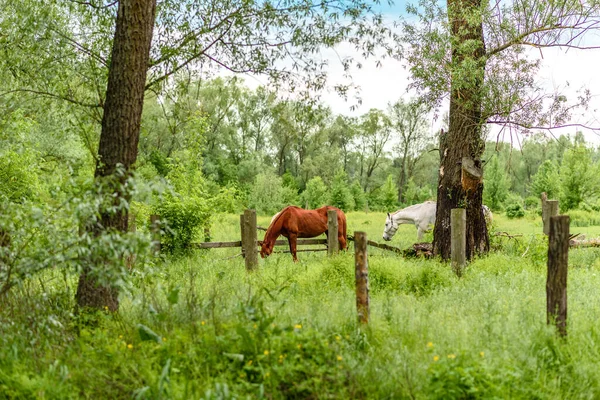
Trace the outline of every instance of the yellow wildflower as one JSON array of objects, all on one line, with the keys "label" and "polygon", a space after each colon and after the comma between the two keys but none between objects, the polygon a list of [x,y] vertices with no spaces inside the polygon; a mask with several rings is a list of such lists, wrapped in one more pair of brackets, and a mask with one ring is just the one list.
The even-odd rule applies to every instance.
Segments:
[{"label": "yellow wildflower", "polygon": [[301,324],[297,324],[293,327],[296,329],[301,329],[302,327],[302,325]]},{"label": "yellow wildflower", "polygon": [[456,357],[456,355],[454,354],[449,354],[447,357],[450,359],[455,359]]},{"label": "yellow wildflower", "polygon": [[269,350],[264,350],[264,355],[267,356],[269,355]]},{"label": "yellow wildflower", "polygon": [[439,359],[439,356],[437,355],[436,354],[433,358],[433,359],[436,363]]},{"label": "yellow wildflower", "polygon": [[107,312],[108,310],[108,306],[104,306],[104,308]]},{"label": "yellow wildflower", "polygon": [[340,341],[341,339],[342,338],[338,335],[336,335],[335,339],[337,340],[335,341]]},{"label": "yellow wildflower", "polygon": [[123,335],[119,335],[119,339],[122,339],[123,337]]},{"label": "yellow wildflower", "polygon": [[343,359],[341,355],[338,355],[337,358],[338,361],[341,361]]},{"label": "yellow wildflower", "polygon": [[205,325],[205,321],[201,321],[201,325],[205,326],[203,325]]},{"label": "yellow wildflower", "polygon": [[127,344],[127,348],[130,349],[134,348],[133,347],[133,345],[131,344]]},{"label": "yellow wildflower", "polygon": [[433,348],[433,343],[432,342],[428,342],[427,345],[427,347],[431,348],[432,346]]},{"label": "yellow wildflower", "polygon": [[253,328],[256,329],[257,328],[257,324],[253,324]]},{"label": "yellow wildflower", "polygon": [[297,344],[297,348],[300,349],[301,349],[302,345],[303,344]]},{"label": "yellow wildflower", "polygon": [[269,371],[268,373],[267,371],[265,374],[265,378],[266,376],[268,378],[270,375]]},{"label": "yellow wildflower", "polygon": [[485,353],[482,351],[481,353],[480,351],[480,356],[483,357],[484,357]]},{"label": "yellow wildflower", "polygon": [[249,360],[247,364],[248,366],[252,365],[253,361],[251,360]]}]

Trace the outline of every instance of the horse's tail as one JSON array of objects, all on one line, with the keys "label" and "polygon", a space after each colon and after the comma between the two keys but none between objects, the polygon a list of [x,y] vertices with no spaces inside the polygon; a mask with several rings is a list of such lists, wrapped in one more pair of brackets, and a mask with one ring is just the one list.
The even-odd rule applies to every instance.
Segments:
[{"label": "horse's tail", "polygon": [[347,248],[347,220],[345,214],[341,209],[335,208],[334,208],[337,212],[340,220],[341,222],[338,229],[340,229],[342,233],[344,241],[344,245],[345,245],[344,249]]}]

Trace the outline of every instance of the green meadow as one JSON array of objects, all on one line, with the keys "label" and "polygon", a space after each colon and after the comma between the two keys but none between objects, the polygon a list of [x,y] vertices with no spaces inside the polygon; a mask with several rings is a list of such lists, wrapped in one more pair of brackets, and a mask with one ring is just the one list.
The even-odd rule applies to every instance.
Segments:
[{"label": "green meadow", "polygon": [[[369,247],[370,323],[365,327],[357,326],[354,287],[354,248],[328,259],[325,252],[299,253],[299,263],[293,263],[290,254],[275,254],[261,261],[257,271],[248,275],[238,249],[199,250],[183,257],[157,259],[152,274],[134,274],[117,314],[101,313],[96,328],[90,328],[73,314],[77,276],[51,270],[13,290],[0,304],[0,398],[181,399],[351,399],[473,399],[480,398],[549,399],[600,399],[600,340],[598,288],[600,284],[599,249],[571,250],[568,283],[568,338],[560,339],[545,318],[546,245],[539,216],[513,220],[495,215],[493,230],[523,235],[513,238],[492,236],[492,254],[472,261],[460,280],[451,271],[449,265],[435,260],[410,259]],[[348,213],[348,232],[365,231],[370,239],[381,242],[385,213]],[[213,221],[212,236],[213,241],[239,240],[239,216],[222,214]],[[390,244],[406,249],[417,239],[415,226],[402,226]],[[571,231],[592,237],[600,235],[599,226],[572,226]],[[270,217],[259,217],[258,226],[268,226]]]}]

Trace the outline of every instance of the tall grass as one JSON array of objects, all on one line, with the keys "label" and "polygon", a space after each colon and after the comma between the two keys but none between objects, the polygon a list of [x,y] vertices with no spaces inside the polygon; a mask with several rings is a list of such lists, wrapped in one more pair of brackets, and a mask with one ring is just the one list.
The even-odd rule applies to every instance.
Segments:
[{"label": "tall grass", "polygon": [[[461,280],[455,277],[447,264],[432,260],[408,259],[377,249],[369,248],[369,271],[372,321],[366,329],[356,325],[352,250],[329,259],[322,253],[299,253],[300,262],[294,265],[289,254],[275,254],[261,262],[258,271],[247,275],[238,249],[201,250],[187,257],[160,262],[153,275],[135,277],[134,289],[122,296],[119,314],[102,314],[99,326],[91,329],[71,314],[76,278],[49,271],[41,280],[16,289],[0,306],[0,398],[215,398],[429,398],[452,399],[481,398],[600,398],[600,374],[598,370],[600,331],[597,324],[600,314],[597,290],[600,284],[600,267],[595,250],[575,250],[570,253],[568,338],[562,341],[545,322],[545,240],[536,221],[522,220],[520,226],[496,217],[497,229],[525,233],[520,239],[496,238],[497,253],[472,261]],[[347,231],[363,230],[375,241],[381,236],[385,213],[349,213]],[[221,216],[212,227],[213,241],[238,240],[239,216]],[[404,248],[416,240],[416,229],[407,225],[401,229],[391,243]],[[261,217],[258,225],[266,226],[271,218]]]}]

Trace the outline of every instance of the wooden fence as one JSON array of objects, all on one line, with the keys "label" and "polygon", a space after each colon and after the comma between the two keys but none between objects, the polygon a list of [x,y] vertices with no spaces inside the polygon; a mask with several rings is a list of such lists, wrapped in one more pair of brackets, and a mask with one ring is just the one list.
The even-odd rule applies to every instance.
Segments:
[{"label": "wooden fence", "polygon": [[[549,241],[547,263],[548,272],[546,286],[547,308],[547,323],[556,325],[558,333],[565,338],[567,334],[567,271],[569,246],[573,246],[573,240],[569,233],[569,216],[557,215],[558,203],[547,201],[550,205],[545,214],[544,230],[548,230]],[[355,242],[355,266],[357,315],[359,324],[364,325],[368,324],[370,315],[369,306],[368,261],[367,245],[404,254],[402,249],[368,240],[365,232],[355,232],[355,237],[348,236],[348,240]],[[258,264],[258,247],[263,243],[257,239],[257,229],[267,230],[257,226],[255,210],[245,210],[244,214],[240,215],[241,240],[228,242],[210,242],[194,243],[193,247],[201,249],[241,247],[247,271],[254,270]],[[456,274],[460,277],[466,264],[465,250],[466,246],[466,209],[452,209],[451,214],[451,265]],[[297,245],[326,245],[328,248],[314,249],[299,249],[296,251],[322,251],[329,250],[329,254],[337,253],[337,217],[334,210],[328,213],[328,239],[297,239]],[[160,250],[160,222],[158,216],[152,215],[151,220],[151,227],[153,234],[153,246],[156,252]],[[288,245],[287,240],[277,240],[275,246]],[[205,240],[210,240],[210,232],[205,230]],[[600,242],[594,242],[596,247]]]}]

